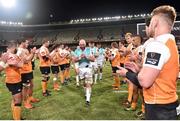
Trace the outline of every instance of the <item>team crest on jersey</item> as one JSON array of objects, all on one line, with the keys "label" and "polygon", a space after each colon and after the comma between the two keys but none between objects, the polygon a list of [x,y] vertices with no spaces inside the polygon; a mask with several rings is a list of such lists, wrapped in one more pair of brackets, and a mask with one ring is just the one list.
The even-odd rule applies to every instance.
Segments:
[{"label": "team crest on jersey", "polygon": [[150,64],[151,65],[158,66],[161,55],[161,54],[153,52],[149,52],[147,53],[147,57],[145,63],[146,64]]}]

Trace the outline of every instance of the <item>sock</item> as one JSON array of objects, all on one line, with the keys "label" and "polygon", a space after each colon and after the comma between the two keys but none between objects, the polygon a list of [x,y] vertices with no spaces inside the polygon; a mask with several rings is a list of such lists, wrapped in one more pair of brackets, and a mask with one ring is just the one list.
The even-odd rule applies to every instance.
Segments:
[{"label": "sock", "polygon": [[58,84],[57,82],[57,78],[55,76],[53,79],[53,85],[54,89],[57,88]]},{"label": "sock", "polygon": [[79,84],[79,77],[80,76],[76,75],[76,84]]},{"label": "sock", "polygon": [[128,83],[128,101],[131,102],[132,101],[133,91],[133,85],[130,83]]},{"label": "sock", "polygon": [[145,107],[144,103],[141,105],[142,109],[141,110],[144,114],[145,112]]},{"label": "sock", "polygon": [[137,103],[136,102],[132,102],[131,107],[131,108],[135,110],[137,105]]},{"label": "sock", "polygon": [[14,110],[14,101],[12,101],[11,104],[11,109],[13,113]]},{"label": "sock", "polygon": [[90,102],[91,92],[91,88],[86,88],[86,101]]},{"label": "sock", "polygon": [[13,119],[16,120],[20,120],[21,118],[21,106],[14,106],[13,111]]},{"label": "sock", "polygon": [[65,69],[64,74],[64,79],[67,79],[67,72],[68,74],[67,69]]},{"label": "sock", "polygon": [[64,72],[62,71],[61,70],[60,75],[61,83],[64,83]]},{"label": "sock", "polygon": [[96,84],[97,80],[98,74],[94,74],[94,81]]},{"label": "sock", "polygon": [[42,92],[45,93],[47,89],[47,85],[46,82],[43,81],[41,82],[42,86]]},{"label": "sock", "polygon": [[99,74],[99,79],[102,80],[102,73]]},{"label": "sock", "polygon": [[114,77],[115,81],[115,84],[119,89],[120,85],[120,80],[118,76],[116,76]]},{"label": "sock", "polygon": [[67,72],[67,78],[70,79],[70,69],[68,69]]}]

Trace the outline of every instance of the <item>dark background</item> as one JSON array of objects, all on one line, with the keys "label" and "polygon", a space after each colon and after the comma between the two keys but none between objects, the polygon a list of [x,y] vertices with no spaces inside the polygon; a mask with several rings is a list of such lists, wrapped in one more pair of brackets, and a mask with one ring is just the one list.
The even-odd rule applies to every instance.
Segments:
[{"label": "dark background", "polygon": [[89,18],[97,17],[116,16],[126,15],[130,14],[132,15],[134,14],[149,13],[156,7],[160,5],[164,5],[166,4],[174,6],[178,13],[179,11],[180,13],[180,6],[178,0],[132,0],[99,0],[48,0],[16,0],[16,6],[12,8],[8,9],[1,6],[0,9],[0,20],[11,21],[21,21],[25,24],[46,24],[50,22],[56,22],[60,21],[64,22],[69,21],[72,19]]}]

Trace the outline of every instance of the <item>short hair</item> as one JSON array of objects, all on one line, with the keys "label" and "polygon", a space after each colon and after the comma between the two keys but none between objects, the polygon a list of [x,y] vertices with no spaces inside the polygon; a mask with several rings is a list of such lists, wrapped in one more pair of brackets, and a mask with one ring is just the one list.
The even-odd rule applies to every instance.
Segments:
[{"label": "short hair", "polygon": [[112,46],[116,48],[118,48],[118,43],[116,42],[112,42],[111,45]]},{"label": "short hair", "polygon": [[43,38],[42,42],[43,44],[49,41],[50,40],[46,37],[44,38]]},{"label": "short hair", "polygon": [[172,26],[173,25],[175,20],[176,20],[176,12],[174,7],[167,5],[164,5],[160,6],[156,8],[152,11],[152,16],[159,15],[161,15],[167,19],[165,20],[169,20],[167,21],[170,26]]},{"label": "short hair", "polygon": [[96,45],[102,45],[101,42],[97,42]]},{"label": "short hair", "polygon": [[8,44],[7,48],[17,47],[17,41],[13,40],[10,40],[8,43]]},{"label": "short hair", "polygon": [[86,46],[86,41],[83,39],[82,38],[79,42],[79,44],[85,44]]},{"label": "short hair", "polygon": [[143,41],[143,37],[140,35],[134,35],[133,37],[139,38],[140,42],[140,45]]},{"label": "short hair", "polygon": [[151,19],[151,17],[149,17],[145,19],[145,24],[148,28],[149,27]]},{"label": "short hair", "polygon": [[91,40],[87,43],[95,43],[95,41]]},{"label": "short hair", "polygon": [[125,37],[128,36],[132,37],[132,33],[128,32],[125,34]]}]

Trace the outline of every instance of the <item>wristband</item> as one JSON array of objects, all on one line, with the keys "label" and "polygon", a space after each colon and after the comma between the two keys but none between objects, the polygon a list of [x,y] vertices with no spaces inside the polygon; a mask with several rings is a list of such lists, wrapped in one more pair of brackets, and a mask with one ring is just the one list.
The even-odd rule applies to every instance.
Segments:
[{"label": "wristband", "polygon": [[135,85],[139,88],[142,88],[137,78],[137,74],[133,72],[128,71],[126,74],[126,78],[128,79]]}]

